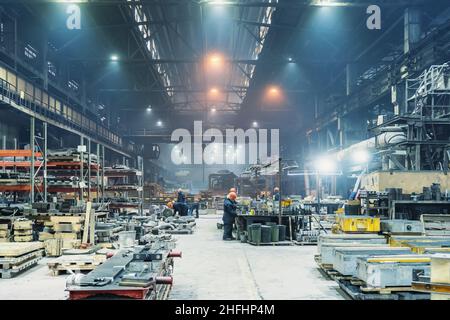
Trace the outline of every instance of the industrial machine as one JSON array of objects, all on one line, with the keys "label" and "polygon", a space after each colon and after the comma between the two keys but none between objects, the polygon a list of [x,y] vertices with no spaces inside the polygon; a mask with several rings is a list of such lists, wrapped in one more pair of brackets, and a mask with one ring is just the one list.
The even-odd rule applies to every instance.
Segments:
[{"label": "industrial machine", "polygon": [[70,276],[66,285],[69,292],[69,299],[73,300],[88,299],[109,299],[113,298],[120,299],[157,300],[166,299],[170,291],[172,284],[173,258],[177,257],[181,257],[181,252],[173,250],[174,242],[158,241],[147,245],[121,249],[112,257],[85,276],[78,274]]}]

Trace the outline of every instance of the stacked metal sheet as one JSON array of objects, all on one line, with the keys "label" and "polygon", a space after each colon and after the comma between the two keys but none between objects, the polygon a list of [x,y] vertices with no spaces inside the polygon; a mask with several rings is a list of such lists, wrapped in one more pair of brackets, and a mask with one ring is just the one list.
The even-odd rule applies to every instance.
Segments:
[{"label": "stacked metal sheet", "polygon": [[321,262],[322,264],[331,265],[333,264],[334,257],[333,253],[335,249],[340,248],[359,247],[363,246],[364,247],[386,247],[386,243],[362,244],[359,242],[340,242],[336,243],[322,243],[321,248]]},{"label": "stacked metal sheet", "polygon": [[428,276],[430,273],[430,255],[422,255],[410,254],[408,255],[390,255],[363,257],[357,258],[356,273],[357,278],[365,282],[368,287],[384,288],[389,287],[400,287],[405,286],[410,287],[414,278],[420,276]]},{"label": "stacked metal sheet", "polygon": [[404,247],[381,247],[377,248],[371,247],[350,247],[348,248],[338,248],[334,249],[333,254],[333,268],[341,274],[347,276],[356,276],[356,271],[357,259],[363,257],[367,257],[379,255],[396,255],[407,254],[411,253],[411,249]]},{"label": "stacked metal sheet", "polygon": [[361,245],[368,244],[386,244],[387,241],[385,237],[381,235],[367,234],[323,234],[319,236],[318,243],[318,251],[321,255],[322,244],[329,243],[360,243]]}]

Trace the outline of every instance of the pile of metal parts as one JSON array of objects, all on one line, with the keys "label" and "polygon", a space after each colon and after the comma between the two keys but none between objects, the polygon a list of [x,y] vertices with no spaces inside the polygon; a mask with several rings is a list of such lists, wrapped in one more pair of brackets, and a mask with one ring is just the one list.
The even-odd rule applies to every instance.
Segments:
[{"label": "pile of metal parts", "polygon": [[172,241],[157,240],[146,245],[121,249],[112,257],[85,276],[78,274],[73,275],[68,278],[66,286],[69,293],[69,299],[75,300],[84,299],[112,299],[110,298],[149,300],[162,300],[167,298],[172,286],[173,259],[176,257],[181,257],[181,252],[174,251],[175,243]]},{"label": "pile of metal parts", "polygon": [[[149,212],[154,218],[154,222],[149,222],[144,226],[153,228],[152,234],[157,234],[161,232],[171,234],[191,234],[194,232],[196,225],[195,218],[192,216],[179,216],[175,215],[173,210],[164,205],[159,206],[155,205],[152,205],[149,210]],[[155,221],[157,223],[155,226]]]},{"label": "pile of metal parts", "polygon": [[[413,282],[430,275],[430,262],[434,255],[449,251],[450,237],[446,235],[447,229],[443,230],[443,235],[436,235],[436,230],[431,228],[435,232],[432,236],[424,232],[418,236],[405,233],[380,235],[367,233],[363,234],[325,234],[319,236],[318,254],[315,258],[322,271],[329,277],[337,281],[342,290],[354,299],[367,299],[371,300],[388,299],[426,300],[431,298],[428,293],[412,289]],[[415,224],[411,224],[410,230],[390,224],[391,231],[415,231]],[[429,226],[425,222],[423,230],[430,230]],[[436,220],[425,217],[431,221],[433,226]]]},{"label": "pile of metal parts", "polygon": [[[65,148],[67,149],[49,150],[48,149],[47,160],[50,161],[67,161],[80,162],[82,158],[81,157],[81,153],[76,150],[78,149],[74,148]],[[98,163],[98,159],[96,155],[94,154],[89,154],[85,152],[83,154],[83,161],[88,161],[90,155],[90,161],[96,163]]]},{"label": "pile of metal parts", "polygon": [[449,196],[441,191],[441,185],[434,183],[428,187],[423,187],[423,192],[416,194],[406,194],[399,188],[388,188],[383,192],[360,190],[361,206],[361,213],[368,215],[375,215],[387,217],[391,219],[400,219],[419,220],[420,215],[428,213],[433,214],[441,213],[444,214],[449,214],[448,206],[450,205]]}]

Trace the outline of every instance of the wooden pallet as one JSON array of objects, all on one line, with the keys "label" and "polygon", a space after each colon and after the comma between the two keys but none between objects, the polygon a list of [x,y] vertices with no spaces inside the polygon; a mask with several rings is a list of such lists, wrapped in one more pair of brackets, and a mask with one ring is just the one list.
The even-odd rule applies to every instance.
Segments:
[{"label": "wooden pallet", "polygon": [[10,269],[21,264],[22,263],[35,258],[41,258],[44,254],[44,249],[40,249],[17,257],[6,257],[0,258],[0,269]]},{"label": "wooden pallet", "polygon": [[0,269],[0,278],[7,279],[14,277],[27,270],[30,269],[36,265],[41,258],[42,257],[36,257],[12,268],[8,269]]},{"label": "wooden pallet", "polygon": [[0,257],[16,257],[43,248],[43,244],[42,242],[38,242],[16,243],[10,242],[8,243],[0,243]]},{"label": "wooden pallet", "polygon": [[25,216],[30,216],[37,217],[41,216],[43,217],[54,216],[63,217],[67,217],[78,216],[76,217],[82,216],[85,214],[83,213],[79,213],[61,212],[34,212],[32,213],[24,213]]},{"label": "wooden pallet", "polygon": [[30,228],[29,230],[14,230],[14,236],[28,236],[33,234],[33,232]]},{"label": "wooden pallet", "polygon": [[361,287],[360,285],[360,290],[365,293],[373,293],[386,294],[390,294],[394,292],[415,292],[417,291],[410,286],[392,287],[379,288],[375,287],[368,287],[364,285],[362,285]]},{"label": "wooden pallet", "polygon": [[430,294],[417,292],[417,291],[405,289],[405,287],[401,287],[402,291],[397,291],[393,290],[380,293],[380,291],[367,291],[365,292],[361,290],[361,286],[352,284],[350,280],[343,280],[336,281],[338,282],[339,286],[351,299],[356,300],[430,300]]},{"label": "wooden pallet", "polygon": [[87,255],[64,255],[58,258],[52,260],[47,263],[48,267],[52,274],[52,275],[56,276],[62,273],[72,271],[90,271],[94,270],[97,266],[101,265],[106,259],[106,255],[94,255],[91,254]]},{"label": "wooden pallet", "polygon": [[14,242],[31,242],[33,241],[33,237],[32,235],[22,236],[16,236],[15,234],[14,238]]},{"label": "wooden pallet", "polygon": [[281,241],[279,242],[261,243],[247,242],[248,243],[255,246],[291,246],[295,244],[291,241]]},{"label": "wooden pallet", "polygon": [[317,242],[304,242],[295,240],[291,241],[296,245],[304,246],[317,245]]}]

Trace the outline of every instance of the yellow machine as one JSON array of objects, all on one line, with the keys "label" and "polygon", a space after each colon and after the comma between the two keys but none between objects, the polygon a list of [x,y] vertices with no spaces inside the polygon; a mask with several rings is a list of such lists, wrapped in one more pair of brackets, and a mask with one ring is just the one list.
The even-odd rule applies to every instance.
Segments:
[{"label": "yellow machine", "polygon": [[380,218],[360,215],[355,216],[345,215],[337,215],[337,224],[339,231],[343,232],[354,233],[378,233],[380,230]]}]

